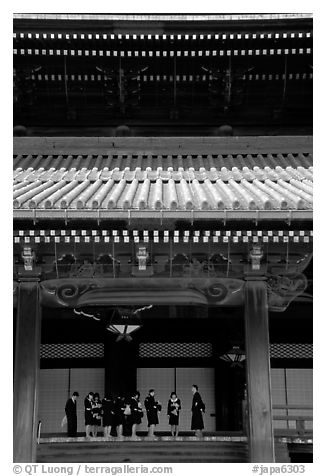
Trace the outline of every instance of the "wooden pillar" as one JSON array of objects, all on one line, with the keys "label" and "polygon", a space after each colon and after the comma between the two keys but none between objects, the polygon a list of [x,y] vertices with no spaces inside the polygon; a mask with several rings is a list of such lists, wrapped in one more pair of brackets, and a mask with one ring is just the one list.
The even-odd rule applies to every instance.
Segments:
[{"label": "wooden pillar", "polygon": [[15,463],[36,461],[36,446],[38,419],[38,388],[39,366],[40,342],[40,326],[41,316],[39,300],[39,283],[35,280],[20,282],[19,287],[16,329],[15,356],[14,381],[14,423],[13,434],[14,442],[13,460]]},{"label": "wooden pillar", "polygon": [[253,279],[247,281],[245,287],[245,313],[246,347],[247,384],[248,396],[249,441],[250,459],[251,462],[260,462],[271,463],[275,461],[274,454],[274,444],[272,422],[271,387],[270,372],[269,341],[268,308],[266,283],[262,280]]},{"label": "wooden pillar", "polygon": [[[230,403],[229,380],[229,364],[222,361],[217,360],[216,364],[215,373],[215,397],[216,419],[216,431],[230,431],[230,424],[229,411]],[[223,381],[223,385],[221,384]]]},{"label": "wooden pillar", "polygon": [[105,391],[112,394],[115,397],[121,394],[125,396],[136,390],[137,378],[137,346],[134,341],[130,342],[123,341],[117,342],[115,340],[115,336],[109,336],[105,344]]}]

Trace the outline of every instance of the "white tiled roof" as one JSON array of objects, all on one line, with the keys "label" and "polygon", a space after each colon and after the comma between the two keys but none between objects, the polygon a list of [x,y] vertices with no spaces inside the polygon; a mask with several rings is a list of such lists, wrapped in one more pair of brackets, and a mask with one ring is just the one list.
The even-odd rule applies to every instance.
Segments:
[{"label": "white tiled roof", "polygon": [[127,157],[77,156],[15,157],[14,162],[14,208],[30,209],[85,209],[196,210],[221,210],[225,209],[242,210],[284,210],[288,209],[307,210],[312,209],[313,199],[313,171],[311,155],[280,155],[274,156],[243,156],[191,157],[173,156],[165,158],[159,157]]}]

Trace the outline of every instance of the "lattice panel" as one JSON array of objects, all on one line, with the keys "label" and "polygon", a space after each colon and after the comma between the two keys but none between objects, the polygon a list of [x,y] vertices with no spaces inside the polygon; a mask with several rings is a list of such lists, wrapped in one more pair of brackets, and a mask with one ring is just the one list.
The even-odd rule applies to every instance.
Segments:
[{"label": "lattice panel", "polygon": [[40,357],[43,358],[48,359],[89,358],[104,358],[104,343],[64,343],[62,344],[41,344]]},{"label": "lattice panel", "polygon": [[139,346],[139,357],[144,358],[207,358],[212,357],[212,343],[141,343]]},{"label": "lattice panel", "polygon": [[309,358],[309,359],[313,358],[313,344],[306,343],[300,344],[279,343],[275,344],[270,344],[270,358],[285,358],[296,359]]},{"label": "lattice panel", "polygon": [[[212,343],[141,343],[139,346],[139,357],[144,358],[207,358],[212,357]],[[275,344],[270,344],[270,358],[289,358],[294,359],[313,358],[313,348],[312,344]]]},{"label": "lattice panel", "polygon": [[[139,357],[144,358],[207,358],[212,357],[212,343],[141,343],[139,346]],[[70,358],[104,358],[104,347],[103,343],[82,343],[74,344],[64,343],[62,344],[42,344],[40,354],[41,358],[51,359]],[[270,358],[290,358],[292,359],[313,358],[313,344],[278,344],[270,344]]]}]

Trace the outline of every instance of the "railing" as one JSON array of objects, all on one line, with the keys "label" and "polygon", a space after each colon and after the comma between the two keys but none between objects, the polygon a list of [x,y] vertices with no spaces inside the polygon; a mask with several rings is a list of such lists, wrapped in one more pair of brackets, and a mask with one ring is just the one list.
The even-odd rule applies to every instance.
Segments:
[{"label": "railing", "polygon": [[[272,417],[274,421],[285,421],[288,423],[287,428],[275,429],[277,431],[294,434],[293,433],[297,434],[301,436],[307,434],[307,433],[311,434],[313,431],[306,428],[306,421],[313,421],[313,417],[310,413],[313,411],[313,407],[309,405],[299,404],[276,404],[271,408],[273,408],[273,416]],[[248,435],[248,412],[247,401],[243,399],[242,404],[242,413],[243,421],[242,421],[244,433]],[[292,410],[306,411],[308,413],[303,415],[295,414],[288,414]],[[289,422],[294,420],[296,424],[295,428],[289,428]],[[278,414],[274,414],[275,410],[281,410],[287,413],[280,415]]]},{"label": "railing", "polygon": [[[307,431],[306,427],[306,421],[313,421],[313,417],[312,414],[308,414],[310,412],[314,409],[310,405],[298,404],[291,404],[287,405],[283,404],[278,404],[273,406],[273,410],[281,410],[286,411],[286,414],[278,415],[273,414],[273,420],[277,420],[290,422],[291,421],[295,421],[296,423],[295,431],[300,435],[304,435]],[[296,413],[292,414],[289,414],[289,410],[301,410],[299,411],[306,410],[307,414],[301,415]],[[288,426],[288,428],[284,430],[292,430]],[[313,430],[307,430],[310,432]]]}]

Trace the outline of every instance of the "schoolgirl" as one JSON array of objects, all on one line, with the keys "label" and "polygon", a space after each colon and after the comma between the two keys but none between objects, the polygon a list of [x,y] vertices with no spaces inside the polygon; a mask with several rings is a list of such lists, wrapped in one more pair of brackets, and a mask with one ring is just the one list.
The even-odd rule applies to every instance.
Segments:
[{"label": "schoolgirl", "polygon": [[179,418],[179,413],[181,409],[181,402],[176,393],[172,392],[169,399],[167,409],[167,413],[169,417],[169,423],[171,427],[171,432],[172,436],[178,436]]},{"label": "schoolgirl", "polygon": [[162,406],[160,402],[156,400],[155,395],[155,390],[150,388],[149,393],[144,402],[145,407],[147,415],[148,423],[148,429],[149,427],[147,439],[155,439],[154,435],[154,431],[155,427],[159,422],[158,416],[158,412],[160,412],[162,408]]}]

